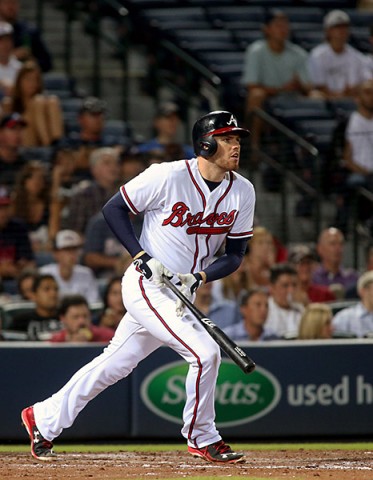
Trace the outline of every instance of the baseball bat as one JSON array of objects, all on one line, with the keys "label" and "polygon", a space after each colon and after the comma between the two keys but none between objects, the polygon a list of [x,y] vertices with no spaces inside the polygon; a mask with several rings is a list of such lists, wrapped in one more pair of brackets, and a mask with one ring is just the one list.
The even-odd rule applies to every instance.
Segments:
[{"label": "baseball bat", "polygon": [[220,347],[241,369],[246,374],[250,373],[255,369],[256,365],[252,359],[231,339],[210,319],[205,316],[168,278],[164,276],[163,278],[164,282],[177,297],[183,301],[183,302],[207,331],[208,333]]}]

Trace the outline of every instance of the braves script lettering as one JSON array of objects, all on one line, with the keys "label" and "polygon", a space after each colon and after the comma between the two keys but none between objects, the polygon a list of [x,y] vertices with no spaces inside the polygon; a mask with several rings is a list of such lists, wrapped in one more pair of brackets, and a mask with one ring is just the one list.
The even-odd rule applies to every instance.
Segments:
[{"label": "braves script lettering", "polygon": [[189,227],[186,229],[187,234],[221,234],[229,232],[235,220],[237,210],[232,210],[231,212],[211,213],[204,217],[202,212],[198,212],[195,214],[190,213],[190,209],[184,202],[178,202],[173,205],[171,215],[162,222],[162,226],[170,225],[174,227],[182,227],[186,225]]}]

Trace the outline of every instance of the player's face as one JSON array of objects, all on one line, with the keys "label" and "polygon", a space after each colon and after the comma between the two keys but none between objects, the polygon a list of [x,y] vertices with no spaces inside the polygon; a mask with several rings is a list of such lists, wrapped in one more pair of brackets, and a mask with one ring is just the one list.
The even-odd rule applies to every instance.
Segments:
[{"label": "player's face", "polygon": [[238,169],[240,157],[240,135],[230,134],[228,135],[223,135],[214,137],[218,144],[218,148],[216,154],[212,157],[214,164],[224,172],[229,171],[233,171]]}]

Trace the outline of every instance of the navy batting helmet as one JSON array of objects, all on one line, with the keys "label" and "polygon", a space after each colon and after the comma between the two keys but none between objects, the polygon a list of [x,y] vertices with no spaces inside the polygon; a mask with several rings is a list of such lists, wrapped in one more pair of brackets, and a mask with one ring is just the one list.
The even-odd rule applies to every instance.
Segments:
[{"label": "navy batting helmet", "polygon": [[225,111],[213,111],[203,116],[197,120],[193,127],[192,134],[194,151],[197,156],[202,156],[207,158],[215,154],[217,150],[217,142],[213,137],[216,135],[222,135],[230,133],[234,133],[244,137],[248,136],[250,132],[243,128],[238,127],[237,120],[235,116],[231,112]]}]

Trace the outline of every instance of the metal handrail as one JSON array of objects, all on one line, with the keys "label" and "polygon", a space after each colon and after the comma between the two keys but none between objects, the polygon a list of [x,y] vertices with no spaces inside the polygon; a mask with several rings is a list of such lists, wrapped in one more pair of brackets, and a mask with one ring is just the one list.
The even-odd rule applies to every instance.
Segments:
[{"label": "metal handrail", "polygon": [[[314,203],[315,241],[321,229],[321,211],[320,207],[321,191],[321,185],[320,181],[321,169],[319,150],[313,145],[294,132],[268,113],[261,109],[257,108],[250,115],[256,116],[303,149],[314,158],[316,177],[316,187],[314,188],[307,183],[297,175],[279,162],[263,152],[258,151],[261,160],[278,172],[283,179],[288,180],[295,186],[314,199]],[[287,192],[285,182],[283,181],[281,185],[281,202],[282,222],[284,233],[283,241],[287,243],[288,239],[288,226],[287,203]]]},{"label": "metal handrail", "polygon": [[373,192],[370,191],[363,187],[360,187],[355,190],[353,200],[353,211],[352,215],[353,227],[353,239],[352,243],[353,249],[353,256],[354,266],[357,270],[359,267],[359,248],[358,250],[359,241],[358,220],[358,203],[360,198],[363,198],[368,201],[373,205]]}]

